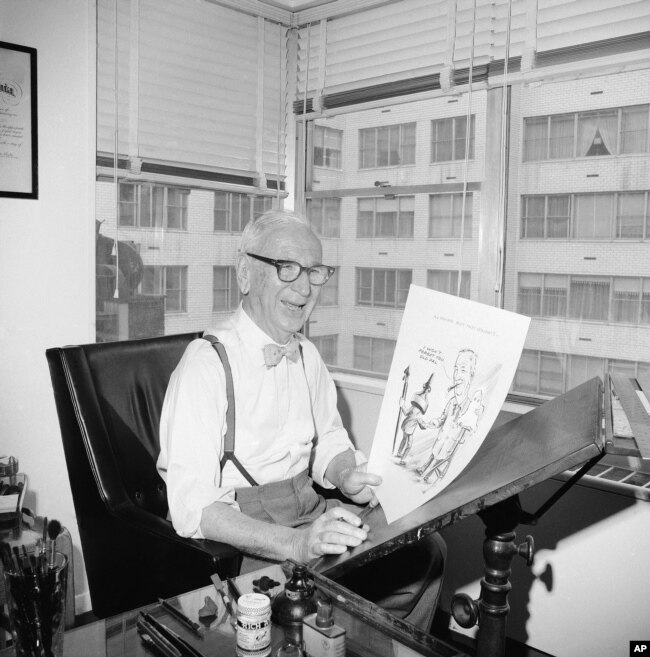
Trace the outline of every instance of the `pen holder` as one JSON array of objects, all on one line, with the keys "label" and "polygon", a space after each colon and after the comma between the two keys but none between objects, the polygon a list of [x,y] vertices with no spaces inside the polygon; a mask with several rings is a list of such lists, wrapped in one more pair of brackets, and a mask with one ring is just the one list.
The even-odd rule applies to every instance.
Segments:
[{"label": "pen holder", "polygon": [[68,561],[66,556],[57,552],[51,568],[44,559],[33,558],[19,568],[4,570],[9,618],[16,657],[62,657],[65,620],[65,608]]}]

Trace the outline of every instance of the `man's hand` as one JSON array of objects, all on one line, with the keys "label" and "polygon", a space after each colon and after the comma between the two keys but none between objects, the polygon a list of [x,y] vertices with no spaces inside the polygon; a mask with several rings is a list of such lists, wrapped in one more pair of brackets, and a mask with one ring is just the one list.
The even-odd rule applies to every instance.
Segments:
[{"label": "man's hand", "polygon": [[350,547],[355,547],[359,545],[367,538],[368,526],[363,524],[357,515],[341,506],[331,508],[310,525],[304,529],[297,530],[296,539],[294,543],[294,553],[296,561],[305,563],[313,559],[326,554],[342,554]]},{"label": "man's hand", "polygon": [[379,475],[367,472],[366,463],[360,465],[343,469],[339,474],[339,483],[338,487],[341,492],[354,502],[358,504],[369,504],[372,508],[379,503],[371,486],[381,485],[382,479]]}]

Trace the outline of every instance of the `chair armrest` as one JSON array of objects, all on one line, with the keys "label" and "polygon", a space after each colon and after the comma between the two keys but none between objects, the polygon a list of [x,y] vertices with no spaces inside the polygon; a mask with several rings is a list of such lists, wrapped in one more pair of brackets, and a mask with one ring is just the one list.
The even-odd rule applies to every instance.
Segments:
[{"label": "chair armrest", "polygon": [[177,534],[171,522],[139,507],[131,503],[127,503],[118,506],[112,510],[115,516],[135,530],[158,537],[190,552],[194,551],[208,555],[216,562],[226,559],[240,557],[241,553],[235,548],[225,543],[206,539],[196,539],[183,537]]}]

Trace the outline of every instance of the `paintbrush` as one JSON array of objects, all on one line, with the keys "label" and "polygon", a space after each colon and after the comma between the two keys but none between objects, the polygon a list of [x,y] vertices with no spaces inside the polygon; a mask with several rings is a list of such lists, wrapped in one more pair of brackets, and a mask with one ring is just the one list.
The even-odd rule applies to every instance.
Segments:
[{"label": "paintbrush", "polygon": [[49,521],[47,528],[47,533],[50,540],[49,560],[48,567],[50,570],[55,568],[56,540],[62,529],[61,523],[57,520],[54,519]]}]

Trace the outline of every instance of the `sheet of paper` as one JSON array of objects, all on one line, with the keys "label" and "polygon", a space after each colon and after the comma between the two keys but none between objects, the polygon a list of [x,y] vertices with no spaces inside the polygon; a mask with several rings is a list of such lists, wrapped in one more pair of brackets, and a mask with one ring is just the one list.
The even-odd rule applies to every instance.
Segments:
[{"label": "sheet of paper", "polygon": [[482,443],[503,405],[519,361],[530,322],[527,317],[411,284],[405,308],[369,459],[368,470],[380,474],[384,481],[375,491],[389,523],[405,515],[433,497],[448,485],[467,465]]}]

